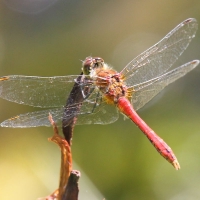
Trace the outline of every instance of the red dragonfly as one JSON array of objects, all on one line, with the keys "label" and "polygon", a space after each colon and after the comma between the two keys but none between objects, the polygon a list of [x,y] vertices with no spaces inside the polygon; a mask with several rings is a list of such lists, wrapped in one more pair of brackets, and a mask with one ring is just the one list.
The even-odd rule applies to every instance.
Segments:
[{"label": "red dragonfly", "polygon": [[[51,126],[47,116],[51,113],[55,122],[66,121],[66,127],[69,120],[76,116],[78,117],[76,124],[107,124],[112,123],[118,119],[118,110],[133,121],[147,137],[161,155],[169,161],[177,170],[181,168],[172,150],[138,115],[136,111],[148,102],[166,86],[186,74],[193,69],[199,64],[200,60],[194,60],[169,71],[170,68],[187,47],[197,31],[198,25],[196,20],[191,18],[186,20],[181,23],[170,32],[161,40],[156,44],[145,51],[134,59],[119,73],[107,65],[102,58],[96,57],[87,57],[83,62],[82,74],[78,76],[76,75],[65,76],[45,77],[29,76],[15,75],[5,76],[0,78],[0,97],[16,103],[49,109],[23,114],[11,118],[1,123],[1,127],[21,128],[43,126]],[[77,102],[71,97],[76,94],[76,89],[81,92],[81,96]],[[69,103],[65,106],[65,102],[68,96]],[[70,96],[72,100],[70,104]]]}]

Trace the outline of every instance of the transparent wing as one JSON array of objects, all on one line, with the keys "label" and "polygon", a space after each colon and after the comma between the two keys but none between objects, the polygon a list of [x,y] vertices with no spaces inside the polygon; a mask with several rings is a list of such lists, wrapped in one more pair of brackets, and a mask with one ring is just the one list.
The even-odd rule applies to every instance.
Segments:
[{"label": "transparent wing", "polygon": [[165,87],[176,80],[183,76],[193,69],[198,65],[200,61],[199,60],[195,60],[190,62],[189,62],[162,75],[150,80],[140,84],[134,86],[134,92],[132,98],[132,103],[135,110],[137,110],[143,106],[149,101],[156,95]]},{"label": "transparent wing", "polygon": [[[85,99],[84,102],[81,102],[80,111],[77,111],[76,106],[80,104],[80,103],[70,105],[66,107],[65,106],[65,111],[63,117],[63,121],[67,121],[66,122],[70,121],[71,117],[78,116],[78,119],[76,124],[107,124],[112,123],[118,119],[118,112],[115,106],[108,104],[104,99],[98,88],[95,88],[88,98]],[[75,109],[71,108],[75,106]],[[71,111],[73,112],[75,113],[71,113]]]},{"label": "transparent wing", "polygon": [[[64,114],[64,118],[70,118],[75,116],[79,117],[78,118],[76,125],[87,124],[107,124],[112,123],[118,119],[118,112],[115,106],[110,105],[103,101],[101,96],[97,95],[100,93],[94,91],[89,98],[85,100],[82,104],[80,111],[75,113],[71,112],[71,110],[77,110],[72,108],[74,107],[72,106],[77,106],[79,104],[74,104],[69,106],[65,108],[65,112],[67,108],[69,110]],[[49,114],[50,112],[53,117],[54,121],[56,122],[58,126],[61,126],[61,122],[63,119],[64,107],[59,107],[61,108],[56,108],[45,110],[38,111],[22,114],[19,115],[11,118],[5,121],[0,124],[1,127],[24,128],[32,127],[45,126],[51,126],[51,125],[48,119]]]},{"label": "transparent wing", "polygon": [[27,113],[18,115],[2,122],[0,125],[1,127],[20,128],[25,128],[43,126],[51,126],[49,121],[48,118],[50,112],[57,124],[58,122],[60,127],[60,122],[62,118],[63,114],[63,108],[54,108],[52,109],[44,110],[32,112]]},{"label": "transparent wing", "polygon": [[69,76],[42,77],[32,76],[11,75],[11,76],[0,77],[0,97],[9,101],[15,102],[21,104],[28,105],[36,107],[57,107],[65,105],[67,97],[68,97],[73,86],[78,76],[73,75]]},{"label": "transparent wing", "polygon": [[102,102],[99,107],[92,112],[88,113],[84,113],[84,112],[78,115],[77,125],[88,124],[108,124],[113,123],[119,118],[119,114],[118,111],[114,105],[107,104],[106,102]]},{"label": "transparent wing", "polygon": [[128,86],[132,86],[136,84],[142,83],[148,80],[150,80],[166,72],[178,58],[188,46],[193,37],[194,37],[197,30],[198,26],[196,19],[190,19],[185,20],[181,23],[170,32],[160,41],[156,44],[141,54],[130,62],[121,72],[126,78],[126,82]]}]

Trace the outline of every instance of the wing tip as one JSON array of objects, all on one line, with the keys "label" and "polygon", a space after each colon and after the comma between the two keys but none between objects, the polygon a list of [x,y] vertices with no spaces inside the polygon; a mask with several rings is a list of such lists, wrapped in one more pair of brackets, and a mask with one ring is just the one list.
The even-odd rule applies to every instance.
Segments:
[{"label": "wing tip", "polygon": [[183,23],[186,24],[193,22],[197,22],[198,21],[194,18],[189,18],[185,20],[184,19]]},{"label": "wing tip", "polygon": [[0,81],[4,81],[9,79],[9,76],[2,76],[4,77],[0,77]]},{"label": "wing tip", "polygon": [[0,122],[0,127],[6,128],[11,127],[5,124],[7,123],[2,122],[1,124]]},{"label": "wing tip", "polygon": [[189,63],[193,65],[196,67],[198,64],[199,66],[200,60],[194,60]]}]

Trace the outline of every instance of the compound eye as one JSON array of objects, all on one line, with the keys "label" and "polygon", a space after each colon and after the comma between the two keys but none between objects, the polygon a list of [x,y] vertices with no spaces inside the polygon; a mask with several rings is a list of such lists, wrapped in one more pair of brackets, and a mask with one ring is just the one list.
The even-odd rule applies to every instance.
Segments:
[{"label": "compound eye", "polygon": [[82,70],[85,75],[89,75],[93,65],[93,58],[91,57],[87,57],[83,62],[83,66]]}]

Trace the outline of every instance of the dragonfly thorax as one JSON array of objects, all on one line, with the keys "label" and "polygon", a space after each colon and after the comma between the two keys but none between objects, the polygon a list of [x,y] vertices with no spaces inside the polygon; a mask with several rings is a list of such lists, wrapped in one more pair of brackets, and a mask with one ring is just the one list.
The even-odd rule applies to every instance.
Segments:
[{"label": "dragonfly thorax", "polygon": [[124,81],[124,76],[119,73],[111,68],[108,67],[105,63],[106,67],[98,68],[95,71],[96,77],[95,75],[95,83],[97,87],[101,92],[102,93],[105,100],[110,104],[115,104],[117,103],[119,98],[122,97],[124,97],[129,98],[130,94],[130,90],[127,87]]}]

